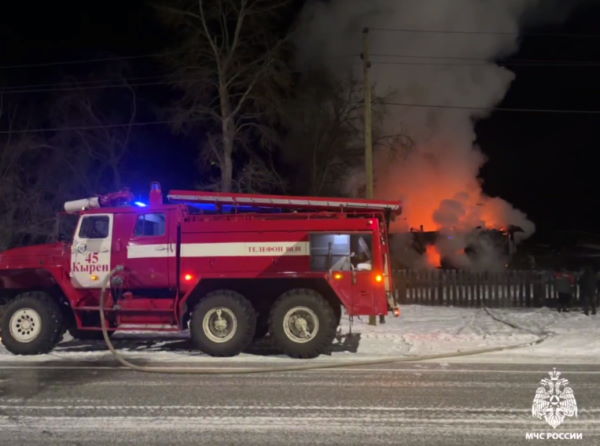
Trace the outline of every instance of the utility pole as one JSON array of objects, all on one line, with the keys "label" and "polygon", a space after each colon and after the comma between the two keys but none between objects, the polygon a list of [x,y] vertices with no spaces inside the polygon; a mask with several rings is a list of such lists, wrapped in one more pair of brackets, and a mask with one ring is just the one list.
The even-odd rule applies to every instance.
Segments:
[{"label": "utility pole", "polygon": [[[367,199],[373,199],[373,151],[372,128],[372,91],[370,77],[370,72],[371,64],[369,56],[369,27],[363,28],[363,51],[362,55],[363,65],[364,91],[364,135],[365,151],[364,155],[365,165],[366,195]],[[375,316],[369,315],[369,325],[377,325]]]},{"label": "utility pole", "polygon": [[369,56],[369,44],[368,40],[369,34],[369,27],[363,28],[363,51],[362,55],[363,63],[364,91],[364,119],[365,167],[366,191],[366,199],[373,199],[373,153],[372,130],[372,91],[370,77],[370,72],[371,64]]}]

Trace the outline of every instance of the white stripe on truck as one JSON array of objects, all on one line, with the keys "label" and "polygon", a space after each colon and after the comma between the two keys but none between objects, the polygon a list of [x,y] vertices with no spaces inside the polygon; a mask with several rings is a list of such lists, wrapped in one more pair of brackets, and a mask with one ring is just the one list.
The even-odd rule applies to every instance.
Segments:
[{"label": "white stripe on truck", "polygon": [[[181,257],[244,257],[273,256],[308,256],[310,253],[310,245],[308,241],[284,241],[282,242],[236,242],[214,243],[185,243],[181,244]],[[127,255],[128,259],[143,258],[173,257],[177,254],[175,244],[149,244],[147,245],[128,245],[128,251]]]}]

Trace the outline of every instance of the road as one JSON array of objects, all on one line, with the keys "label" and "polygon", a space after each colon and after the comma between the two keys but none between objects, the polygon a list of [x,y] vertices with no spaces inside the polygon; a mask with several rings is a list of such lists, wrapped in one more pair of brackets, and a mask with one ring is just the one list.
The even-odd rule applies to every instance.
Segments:
[{"label": "road", "polygon": [[[90,366],[89,362],[52,363],[2,362],[0,366],[0,445],[86,445],[90,444],[197,445],[201,444],[256,445],[394,444],[413,445],[507,445],[537,443],[524,437],[527,432],[551,432],[553,428],[530,416],[531,404],[539,381],[555,366],[570,380],[579,408],[578,417],[568,419],[553,432],[581,433],[582,440],[570,441],[579,444],[600,444],[600,371],[595,366],[546,364],[526,365],[420,363],[250,375],[186,376],[141,373],[118,368],[108,361]],[[233,363],[225,361],[221,365],[225,372]]]}]

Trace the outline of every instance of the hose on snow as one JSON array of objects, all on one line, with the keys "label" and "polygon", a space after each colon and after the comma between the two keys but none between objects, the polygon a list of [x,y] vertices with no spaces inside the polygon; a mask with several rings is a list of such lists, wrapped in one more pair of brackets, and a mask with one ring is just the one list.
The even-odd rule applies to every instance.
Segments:
[{"label": "hose on snow", "polygon": [[[116,266],[107,276],[100,291],[99,302],[99,312],[103,337],[108,348],[116,360],[125,367],[139,372],[169,374],[212,375],[233,375],[267,373],[329,369],[345,367],[377,365],[406,362],[416,362],[482,354],[526,347],[541,343],[552,334],[542,332],[537,339],[533,341],[510,345],[436,354],[408,356],[395,356],[372,360],[352,361],[339,361],[325,364],[310,362],[306,362],[296,365],[292,365],[269,367],[259,367],[229,368],[225,369],[221,368],[208,369],[204,367],[184,367],[176,366],[172,367],[139,365],[132,362],[119,353],[114,346],[109,336],[105,312],[105,297],[113,276],[124,270],[124,266]],[[504,323],[508,323],[493,316],[488,312],[493,318]]]}]

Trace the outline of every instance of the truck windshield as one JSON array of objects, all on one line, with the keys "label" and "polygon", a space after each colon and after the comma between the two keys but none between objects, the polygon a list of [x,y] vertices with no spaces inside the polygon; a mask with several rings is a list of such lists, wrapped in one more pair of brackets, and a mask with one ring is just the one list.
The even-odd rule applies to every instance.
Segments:
[{"label": "truck windshield", "polygon": [[84,217],[80,229],[79,234],[79,238],[86,239],[102,239],[107,237],[109,232],[109,217],[104,215],[100,216],[88,216]]},{"label": "truck windshield", "polygon": [[165,234],[166,223],[166,219],[165,214],[161,213],[150,213],[148,214],[140,215],[137,220],[134,233],[136,237],[145,236],[161,236]]}]

